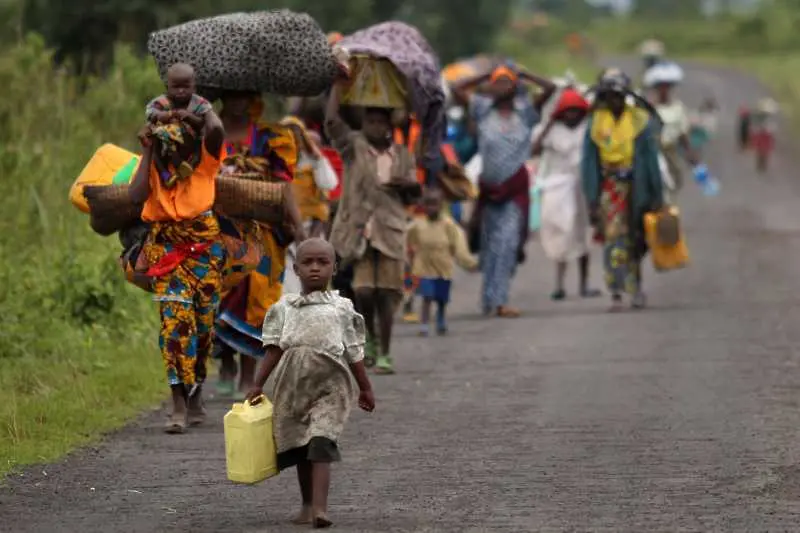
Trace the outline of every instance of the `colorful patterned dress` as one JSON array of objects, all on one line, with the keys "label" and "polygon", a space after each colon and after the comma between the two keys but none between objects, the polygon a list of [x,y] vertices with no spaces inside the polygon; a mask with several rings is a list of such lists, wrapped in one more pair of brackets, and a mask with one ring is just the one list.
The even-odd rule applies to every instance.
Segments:
[{"label": "colorful patterned dress", "polygon": [[213,348],[215,314],[218,304],[226,249],[221,243],[219,222],[211,210],[214,201],[215,179],[221,162],[202,146],[199,162],[192,175],[168,187],[154,167],[150,171],[150,195],[143,208],[142,219],[151,224],[150,232],[142,250],[150,266],[147,274],[153,281],[154,299],[160,303],[161,325],[159,343],[165,365],[169,385],[192,387],[203,382],[206,376],[206,362]]},{"label": "colorful patterned dress", "polygon": [[[531,134],[539,118],[529,99],[520,97],[515,101],[516,111],[505,117],[495,110],[493,99],[473,94],[471,101],[471,112],[478,127],[478,140],[479,152],[483,160],[483,171],[481,175],[481,186],[500,187],[523,173],[525,204],[528,200],[529,179],[525,165],[531,150]],[[480,265],[483,276],[482,305],[484,312],[490,312],[508,304],[510,284],[517,265],[523,237],[527,230],[528,214],[512,196],[499,201],[489,201],[479,200],[481,218],[480,243]]]},{"label": "colorful patterned dress", "polygon": [[[247,223],[236,221],[235,225],[251,238],[261,238],[264,253],[255,270],[249,273],[238,285],[223,296],[216,325],[218,346],[217,355],[221,354],[225,347],[243,355],[259,358],[265,354],[261,341],[261,329],[265,315],[271,306],[280,299],[285,273],[285,255],[292,238],[287,229],[279,225],[273,226],[258,223],[258,232],[247,232]],[[264,179],[291,181],[296,159],[296,147],[290,131],[285,128],[252,124],[248,139],[238,144],[226,143],[227,162],[236,161],[244,165],[242,157],[260,159],[265,163],[263,171]],[[224,168],[222,172],[236,172],[233,168]]]},{"label": "colorful patterned dress", "polygon": [[650,118],[646,111],[629,106],[617,119],[609,110],[599,109],[593,113],[587,134],[582,164],[583,181],[587,200],[597,211],[604,247],[603,256],[606,282],[612,296],[620,296],[623,292],[635,295],[641,290],[641,261],[646,251],[643,232],[642,219],[645,212],[657,209],[663,204],[663,187],[658,162],[658,152],[657,141],[649,128]]}]

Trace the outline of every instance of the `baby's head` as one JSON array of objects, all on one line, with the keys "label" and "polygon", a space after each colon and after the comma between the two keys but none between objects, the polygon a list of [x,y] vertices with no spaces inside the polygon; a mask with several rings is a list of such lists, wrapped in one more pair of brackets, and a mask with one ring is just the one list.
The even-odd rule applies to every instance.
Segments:
[{"label": "baby's head", "polygon": [[167,95],[173,105],[179,108],[185,108],[190,102],[196,90],[195,83],[195,72],[191,65],[184,63],[176,63],[169,68],[167,72]]},{"label": "baby's head", "polygon": [[294,270],[301,282],[303,294],[307,294],[316,291],[322,291],[327,290],[335,271],[336,259],[335,251],[332,245],[323,239],[317,238],[311,238],[304,241],[297,247]]}]

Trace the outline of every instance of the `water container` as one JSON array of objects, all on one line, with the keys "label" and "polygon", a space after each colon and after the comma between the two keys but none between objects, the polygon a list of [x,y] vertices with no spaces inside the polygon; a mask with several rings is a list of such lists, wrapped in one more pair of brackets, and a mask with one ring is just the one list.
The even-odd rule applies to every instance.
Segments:
[{"label": "water container", "polygon": [[720,184],[718,180],[710,174],[710,172],[707,166],[703,164],[699,164],[693,168],[694,179],[701,188],[706,196],[716,196],[720,190]]},{"label": "water container", "polygon": [[273,405],[264,395],[253,404],[247,401],[234,404],[231,410],[224,416],[224,431],[227,471],[228,479],[236,483],[251,484],[258,483],[278,474],[276,450],[273,433]]}]

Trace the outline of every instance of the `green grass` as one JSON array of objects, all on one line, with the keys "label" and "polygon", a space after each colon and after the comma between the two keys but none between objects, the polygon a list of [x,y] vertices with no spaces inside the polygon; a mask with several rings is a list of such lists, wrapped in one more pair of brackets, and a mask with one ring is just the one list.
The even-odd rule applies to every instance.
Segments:
[{"label": "green grass", "polygon": [[0,102],[0,200],[0,298],[3,314],[0,324],[0,476],[22,465],[52,460],[114,428],[155,403],[165,394],[164,377],[156,342],[157,311],[147,294],[125,283],[116,262],[120,247],[115,237],[101,238],[90,231],[87,216],[73,208],[67,197],[70,186],[97,147],[107,141],[132,148],[147,99],[162,89],[154,68],[121,49],[116,66],[104,80],[90,80],[85,93],[76,91],[78,81],[52,68],[51,56],[39,39],[32,39],[0,52],[0,83],[4,94]]}]

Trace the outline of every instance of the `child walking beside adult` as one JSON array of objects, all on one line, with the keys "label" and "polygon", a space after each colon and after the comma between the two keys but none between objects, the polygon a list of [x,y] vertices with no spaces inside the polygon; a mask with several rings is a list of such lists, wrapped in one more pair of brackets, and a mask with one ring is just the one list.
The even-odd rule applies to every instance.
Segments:
[{"label": "child walking beside adult", "polygon": [[258,373],[255,386],[246,396],[252,401],[258,401],[271,374],[276,373],[272,397],[274,402],[274,432],[278,455],[277,459],[279,470],[296,467],[302,500],[301,513],[292,521],[297,524],[311,524],[315,528],[325,528],[333,525],[327,514],[328,497],[332,462],[341,461],[338,441],[356,398],[361,409],[370,412],[374,410],[375,400],[364,363],[365,329],[363,317],[355,311],[351,301],[328,289],[335,269],[336,255],[332,246],[322,238],[311,238],[299,244],[294,269],[301,283],[301,294],[285,294],[269,311],[264,321],[263,341],[268,353]]}]

